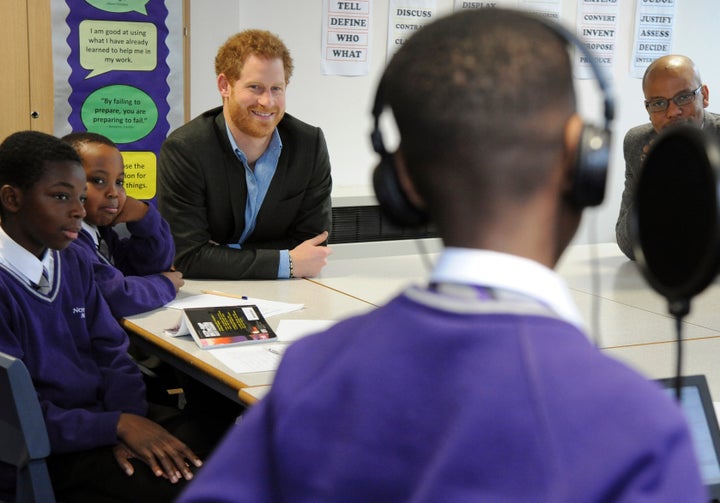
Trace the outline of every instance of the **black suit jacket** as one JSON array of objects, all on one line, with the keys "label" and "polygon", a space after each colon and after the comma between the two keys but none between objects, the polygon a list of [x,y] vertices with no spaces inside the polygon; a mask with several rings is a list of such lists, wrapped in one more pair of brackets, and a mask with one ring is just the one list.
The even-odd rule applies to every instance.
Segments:
[{"label": "black suit jacket", "polygon": [[244,166],[234,153],[228,138],[221,106],[204,113],[173,132],[162,145],[158,165],[158,207],[170,226],[176,248],[175,267],[188,278],[220,278],[225,279],[262,278],[266,279],[277,278],[279,250],[292,248],[303,241],[329,229],[331,224],[331,177],[328,151],[322,131],[286,114],[278,126],[282,149],[276,171],[258,215],[255,228],[240,250],[224,246],[238,241],[244,229],[247,191]]}]

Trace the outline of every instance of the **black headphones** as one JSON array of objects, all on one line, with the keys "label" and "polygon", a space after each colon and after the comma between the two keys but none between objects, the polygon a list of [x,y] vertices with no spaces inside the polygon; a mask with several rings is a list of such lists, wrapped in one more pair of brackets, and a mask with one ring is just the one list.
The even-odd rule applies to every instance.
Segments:
[{"label": "black headphones", "polygon": [[[611,124],[614,117],[614,103],[606,80],[596,60],[584,43],[562,25],[550,21],[544,18],[528,16],[550,29],[569,44],[577,47],[588,62],[604,97],[604,125],[600,127],[590,124],[584,124],[581,134],[574,168],[573,183],[569,196],[573,204],[580,208],[600,205],[604,198],[608,166],[610,154]],[[385,107],[383,92],[383,76],[378,87],[372,111],[374,119],[374,128],[371,134],[371,140],[374,151],[380,155],[380,161],[373,173],[373,184],[377,199],[384,214],[395,226],[416,227],[427,224],[429,220],[426,212],[411,203],[400,185],[393,156],[385,147],[379,125],[380,117]]]}]

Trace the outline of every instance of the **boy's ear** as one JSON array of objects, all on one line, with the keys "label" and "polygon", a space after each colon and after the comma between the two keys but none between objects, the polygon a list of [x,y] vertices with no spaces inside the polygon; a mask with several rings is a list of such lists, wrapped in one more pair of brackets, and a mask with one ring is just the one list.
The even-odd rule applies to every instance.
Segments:
[{"label": "boy's ear", "polygon": [[573,114],[566,123],[564,130],[564,164],[563,168],[564,172],[563,177],[563,192],[569,195],[573,191],[577,175],[575,171],[578,165],[577,158],[579,154],[580,142],[584,124],[582,118],[577,114]]},{"label": "boy's ear", "polygon": [[0,204],[8,211],[14,213],[18,211],[22,202],[22,191],[18,188],[7,184],[0,187]]},{"label": "boy's ear", "polygon": [[420,209],[425,209],[427,206],[423,198],[417,190],[409,175],[401,147],[393,154],[393,157],[398,178],[401,188],[410,202],[416,207]]}]

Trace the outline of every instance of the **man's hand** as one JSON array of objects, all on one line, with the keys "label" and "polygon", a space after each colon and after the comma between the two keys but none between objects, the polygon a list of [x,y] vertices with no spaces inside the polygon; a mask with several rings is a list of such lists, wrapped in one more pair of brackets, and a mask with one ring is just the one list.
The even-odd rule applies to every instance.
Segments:
[{"label": "man's hand", "polygon": [[199,468],[203,463],[190,448],[159,425],[148,419],[134,414],[122,413],[118,422],[117,435],[121,442],[114,448],[114,454],[117,462],[126,474],[132,475],[133,468],[129,458],[138,458],[147,464],[156,476],[167,478],[170,482],[175,483],[179,481],[181,477],[187,480],[193,479],[193,474],[186,461]]},{"label": "man's hand", "polygon": [[328,246],[321,246],[328,238],[329,232],[325,231],[316,236],[301,243],[289,252],[293,265],[293,275],[296,277],[311,277],[317,275],[327,263],[327,257],[333,252]]}]

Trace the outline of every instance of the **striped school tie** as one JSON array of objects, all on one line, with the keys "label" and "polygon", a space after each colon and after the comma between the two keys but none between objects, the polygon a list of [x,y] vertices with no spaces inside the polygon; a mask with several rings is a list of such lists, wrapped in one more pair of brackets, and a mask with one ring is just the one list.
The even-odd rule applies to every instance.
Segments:
[{"label": "striped school tie", "polygon": [[49,282],[49,275],[47,269],[43,267],[42,275],[37,284],[35,285],[37,290],[44,294],[50,293],[51,286]]},{"label": "striped school tie", "polygon": [[107,241],[102,238],[99,232],[97,234],[98,243],[97,248],[100,253],[107,259],[109,260],[110,258],[109,253],[109,249]]}]

